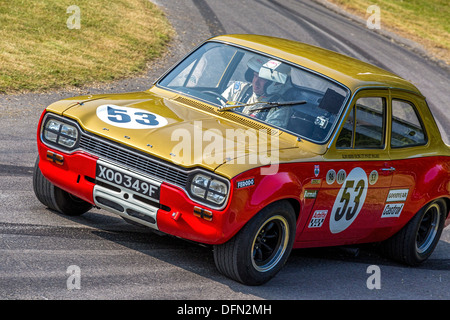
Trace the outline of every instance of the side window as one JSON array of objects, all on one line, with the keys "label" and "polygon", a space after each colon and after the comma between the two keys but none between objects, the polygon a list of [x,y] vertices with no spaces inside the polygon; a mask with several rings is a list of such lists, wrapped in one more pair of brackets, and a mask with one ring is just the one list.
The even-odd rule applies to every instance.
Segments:
[{"label": "side window", "polygon": [[391,147],[395,148],[406,147],[425,144],[427,142],[426,135],[421,122],[413,104],[404,100],[392,99],[392,124],[391,143]]},{"label": "side window", "polygon": [[353,144],[354,119],[354,109],[353,107],[345,123],[344,124],[336,143],[336,147],[338,148],[345,149],[352,148]]},{"label": "side window", "polygon": [[366,97],[357,99],[356,103],[347,119],[337,140],[336,145],[337,148],[352,148],[357,149],[384,148],[385,142],[386,99],[380,97]]}]

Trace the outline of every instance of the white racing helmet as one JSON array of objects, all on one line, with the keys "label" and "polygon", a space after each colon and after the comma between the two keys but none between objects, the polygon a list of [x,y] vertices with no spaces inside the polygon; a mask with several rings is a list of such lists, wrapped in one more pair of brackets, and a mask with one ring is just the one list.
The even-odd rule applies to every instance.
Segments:
[{"label": "white racing helmet", "polygon": [[260,70],[263,65],[269,61],[269,59],[265,57],[257,56],[255,56],[250,59],[249,59],[247,63],[247,67],[251,69],[255,72],[259,73]]},{"label": "white racing helmet", "polygon": [[258,73],[258,76],[269,81],[265,89],[266,95],[280,94],[284,93],[287,89],[285,85],[288,78],[290,74],[290,67],[282,62],[264,57],[256,56],[252,58],[247,62],[248,69]]}]

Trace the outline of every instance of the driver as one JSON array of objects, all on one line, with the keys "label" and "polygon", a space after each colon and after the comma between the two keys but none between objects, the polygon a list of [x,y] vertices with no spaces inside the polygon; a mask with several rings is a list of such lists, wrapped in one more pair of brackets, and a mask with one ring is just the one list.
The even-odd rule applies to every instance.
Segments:
[{"label": "driver", "polygon": [[[270,72],[269,66],[274,66],[279,67],[281,63],[267,58],[257,56],[250,59],[247,64],[248,69],[245,74],[245,79],[249,82],[238,81],[234,81],[221,95],[229,101],[249,104],[261,101],[276,102],[283,101],[281,95],[290,87],[287,82],[288,72],[282,74],[284,77],[284,84],[280,78],[275,78],[273,82],[266,77],[262,76],[260,72],[263,65]],[[258,104],[236,109],[243,113],[267,122],[274,125],[286,128],[291,112],[289,107],[282,107],[259,110],[256,109],[263,107],[263,104]],[[283,66],[285,71],[289,71],[289,67]]]}]

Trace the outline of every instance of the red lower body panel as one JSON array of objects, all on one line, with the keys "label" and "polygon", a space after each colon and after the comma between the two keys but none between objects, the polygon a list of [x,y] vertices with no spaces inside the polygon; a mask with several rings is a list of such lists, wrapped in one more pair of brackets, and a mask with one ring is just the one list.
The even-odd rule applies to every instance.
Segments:
[{"label": "red lower body panel", "polygon": [[83,153],[63,154],[64,161],[61,165],[47,159],[47,150],[59,154],[63,153],[49,148],[39,143],[39,155],[40,159],[39,166],[44,176],[56,186],[90,203],[94,204],[93,195],[93,188],[95,184],[87,180],[90,176],[94,180],[96,169],[96,164],[97,158]]},{"label": "red lower body panel", "polygon": [[[316,196],[302,199],[304,192],[301,184],[295,183],[295,176],[287,172],[305,171],[299,166],[286,164],[282,169],[286,171],[273,176],[259,176],[251,170],[230,181],[232,186],[236,184],[236,179],[254,178],[255,187],[231,189],[227,206],[221,210],[213,210],[190,199],[183,189],[163,182],[160,187],[159,207],[157,207],[155,228],[165,233],[186,239],[207,244],[220,244],[227,241],[258,212],[270,203],[288,198],[294,201],[300,196],[298,220],[295,247],[315,247],[381,241],[396,233],[428,200],[416,195],[427,193],[423,190],[418,194],[412,187],[402,185],[390,186],[390,180],[384,187],[381,174],[376,185],[369,187],[375,192],[369,193],[363,209],[355,222],[343,232],[332,235],[328,226],[333,204],[342,185],[330,185],[323,183],[322,188],[313,184],[307,185],[311,178],[307,178],[303,184],[304,188],[320,190]],[[98,158],[82,152],[66,154],[50,149],[39,141],[40,168],[45,177],[58,187],[92,204],[97,204],[94,198],[96,183],[96,169]],[[408,193],[412,199],[405,203],[401,216],[396,218],[381,218],[389,189],[403,189],[408,188]],[[320,228],[311,228],[309,224],[312,217],[317,212],[326,212],[326,220]],[[64,157],[62,163],[46,157],[48,151]],[[212,219],[205,219],[194,214],[196,210],[207,210]],[[449,194],[446,185],[438,185],[431,189],[443,191],[444,196]],[[325,172],[337,165],[333,163],[320,165]],[[450,224],[450,217],[446,218],[446,225]],[[274,184],[282,187],[273,189]],[[418,186],[426,183],[419,181]],[[347,172],[351,172],[351,168],[346,168]],[[426,161],[431,162],[431,158]]]},{"label": "red lower body panel", "polygon": [[[162,232],[193,241],[209,244],[214,244],[223,243],[231,237],[241,225],[226,221],[225,217],[228,213],[227,207],[221,211],[212,210],[206,207],[203,207],[190,199],[182,189],[162,182],[160,192],[160,203],[163,207],[157,211],[157,228]],[[54,185],[92,204],[95,204],[94,193],[97,158],[93,156],[80,152],[76,152],[72,154],[66,154],[56,150],[51,149],[39,142],[39,151],[40,161],[39,166],[44,176]],[[194,215],[194,208],[199,208],[208,209],[212,214],[212,218],[210,221]],[[59,164],[47,158],[47,151],[63,156],[63,163]],[[227,230],[226,234],[223,230]]]}]

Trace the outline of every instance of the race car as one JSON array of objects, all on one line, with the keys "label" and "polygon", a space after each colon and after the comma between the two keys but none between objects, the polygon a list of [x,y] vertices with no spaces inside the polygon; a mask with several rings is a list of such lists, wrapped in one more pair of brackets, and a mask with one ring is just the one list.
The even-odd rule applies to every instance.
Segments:
[{"label": "race car", "polygon": [[387,255],[408,265],[418,265],[430,256],[439,240],[443,229],[450,223],[450,148],[444,142],[425,98],[413,84],[392,73],[353,58],[317,47],[289,40],[257,35],[223,35],[206,40],[155,81],[147,91],[115,94],[86,95],[57,101],[46,108],[39,121],[37,133],[38,154],[33,181],[35,195],[46,207],[66,215],[82,215],[94,206],[123,217],[126,221],[140,224],[166,234],[211,246],[217,268],[223,275],[247,285],[262,285],[276,275],[286,262],[292,249],[378,243]]}]

